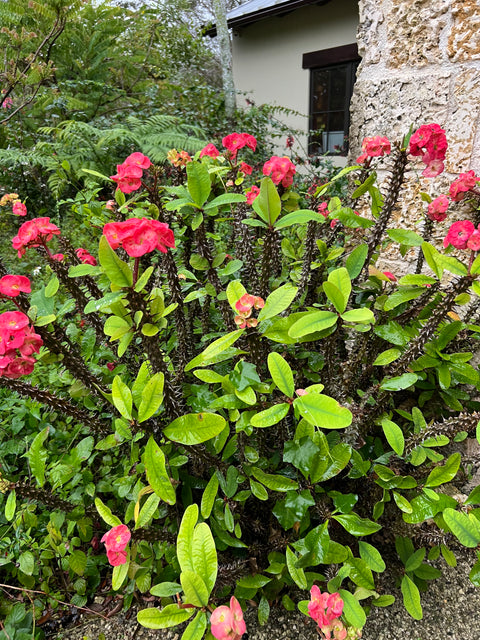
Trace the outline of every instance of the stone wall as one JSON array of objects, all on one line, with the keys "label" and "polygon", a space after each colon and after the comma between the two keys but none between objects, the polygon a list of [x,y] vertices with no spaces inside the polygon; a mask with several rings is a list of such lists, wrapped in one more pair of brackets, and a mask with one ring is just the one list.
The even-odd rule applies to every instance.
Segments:
[{"label": "stone wall", "polygon": [[[480,0],[359,0],[360,24],[358,31],[359,52],[362,57],[351,107],[351,120],[350,141],[352,160],[358,155],[363,136],[386,135],[392,141],[401,138],[411,126],[435,122],[445,128],[449,145],[447,153],[445,173],[433,180],[421,178],[422,163],[417,163],[418,171],[411,171],[403,210],[397,212],[395,224],[414,228],[415,222],[421,218],[422,203],[419,198],[419,191],[426,191],[434,195],[447,192],[449,183],[460,173],[473,169],[480,175]],[[453,220],[447,218],[443,227],[436,230],[439,239],[445,235],[445,229]],[[462,216],[462,207],[454,205],[455,220]]]}]

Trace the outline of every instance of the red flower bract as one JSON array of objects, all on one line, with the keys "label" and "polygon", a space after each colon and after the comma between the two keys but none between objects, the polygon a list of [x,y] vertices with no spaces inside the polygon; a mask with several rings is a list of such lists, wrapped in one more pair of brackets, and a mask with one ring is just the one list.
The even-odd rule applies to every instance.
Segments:
[{"label": "red flower bract", "polygon": [[122,246],[129,256],[136,258],[151,252],[157,249],[165,254],[168,248],[175,248],[175,244],[173,232],[167,224],[145,218],[132,218],[123,222],[111,223],[107,223],[104,227],[103,232],[112,248],[115,249]]},{"label": "red flower bract", "polygon": [[13,312],[9,311],[0,315],[0,376],[13,379],[30,374],[33,370],[36,360],[31,357],[34,352],[38,352],[43,343],[41,337],[35,333],[33,327],[29,325],[29,318],[24,313],[17,311]]},{"label": "red flower bract", "polygon": [[277,185],[281,183],[284,188],[288,188],[293,182],[293,177],[296,172],[296,166],[286,157],[272,156],[270,160],[265,163],[263,169],[263,174],[266,176],[270,176],[274,184]]},{"label": "red flower bract", "polygon": [[480,181],[480,177],[476,176],[474,171],[472,169],[466,173],[460,174],[458,178],[450,185],[449,194],[452,200],[457,202],[462,200],[465,196],[465,194],[476,186],[477,181]]},{"label": "red flower bract", "polygon": [[449,244],[458,249],[463,249],[467,248],[468,240],[475,230],[474,224],[469,221],[466,220],[462,221],[458,221],[452,224],[443,242],[445,248],[449,245]]},{"label": "red flower bract", "polygon": [[31,293],[31,285],[30,281],[27,277],[19,275],[4,275],[0,280],[0,294],[5,296],[12,297],[17,297],[21,292],[26,293]]},{"label": "red flower bract", "polygon": [[33,219],[26,222],[21,225],[16,236],[12,240],[12,247],[18,251],[18,256],[21,257],[25,252],[26,248],[31,247],[37,247],[43,245],[55,235],[60,235],[60,230],[55,224],[51,223],[49,217],[42,217]]},{"label": "red flower bract", "polygon": [[426,166],[422,174],[426,177],[434,177],[443,172],[444,168],[443,162],[445,158],[446,152],[448,146],[444,129],[435,123],[423,125],[411,136],[410,140],[409,153],[414,156],[421,156]]}]

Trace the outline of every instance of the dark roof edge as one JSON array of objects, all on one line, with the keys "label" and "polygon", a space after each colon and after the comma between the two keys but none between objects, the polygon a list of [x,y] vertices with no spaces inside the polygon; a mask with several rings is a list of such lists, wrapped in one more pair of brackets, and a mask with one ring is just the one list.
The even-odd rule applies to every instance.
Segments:
[{"label": "dark roof edge", "polygon": [[[264,19],[293,11],[304,6],[315,4],[320,6],[328,3],[332,0],[289,0],[281,4],[276,5],[234,18],[227,21],[228,27],[232,29],[249,25]],[[216,27],[214,24],[203,33],[214,38],[217,34]]]}]

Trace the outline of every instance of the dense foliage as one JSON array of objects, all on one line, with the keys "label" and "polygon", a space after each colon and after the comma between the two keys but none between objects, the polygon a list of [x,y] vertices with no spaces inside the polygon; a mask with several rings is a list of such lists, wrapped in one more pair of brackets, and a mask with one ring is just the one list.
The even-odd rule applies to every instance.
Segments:
[{"label": "dense foliage", "polygon": [[[424,194],[418,205],[418,233],[390,226],[412,156],[422,156],[425,176],[440,174],[447,145],[439,125],[428,125],[392,148],[385,138],[366,140],[360,161],[325,184],[307,189],[289,158],[272,156],[259,172],[255,137],[241,132],[224,137],[222,150],[211,143],[194,156],[173,149],[164,164],[154,164],[141,152],[130,154],[112,177],[91,174],[97,190],[80,192],[70,204],[76,223],[75,244],[70,244],[68,229],[24,206],[17,194],[2,197],[2,209],[27,218],[13,238],[19,269],[3,270],[0,287],[4,310],[0,317],[0,384],[2,388],[0,565],[11,586],[34,591],[34,617],[66,601],[83,608],[107,577],[127,608],[141,593],[155,596],[160,607],[143,609],[137,617],[144,626],[163,628],[191,620],[183,638],[210,638],[240,638],[245,629],[240,607],[255,601],[260,623],[268,618],[270,604],[279,600],[288,611],[297,606],[316,621],[325,638],[357,637],[371,606],[388,606],[394,599],[382,578],[387,562],[398,569],[405,607],[414,618],[422,618],[420,594],[441,572],[430,563],[440,556],[453,565],[458,544],[476,550],[480,543],[480,488],[465,496],[457,491],[469,478],[468,460],[462,459],[461,441],[479,434],[478,372],[474,364],[478,348],[480,233],[470,221],[454,222],[444,242],[466,255],[463,261],[428,243],[434,224],[462,199],[476,207],[478,177],[471,172],[453,182],[449,197]],[[375,267],[385,247],[393,243],[413,259],[411,273],[395,275]],[[28,610],[5,599],[1,610],[26,625]],[[341,199],[333,193],[346,174],[352,178],[353,193]],[[375,165],[382,161],[391,173],[381,188],[377,186]],[[36,274],[31,281],[17,274],[24,265]],[[480,560],[470,575],[479,584]],[[114,199],[102,201],[115,185]],[[77,247],[81,234],[88,244]]]}]

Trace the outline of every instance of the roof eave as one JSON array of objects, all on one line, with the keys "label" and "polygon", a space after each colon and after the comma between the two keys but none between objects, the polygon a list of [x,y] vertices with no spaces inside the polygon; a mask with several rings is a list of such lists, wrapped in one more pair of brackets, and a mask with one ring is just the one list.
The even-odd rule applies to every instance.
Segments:
[{"label": "roof eave", "polygon": [[[234,18],[227,20],[228,28],[233,29],[243,27],[274,16],[284,15],[304,6],[315,4],[320,6],[328,3],[332,0],[290,0],[277,6],[276,5]],[[213,38],[217,35],[216,26],[213,25],[203,33]]]}]

